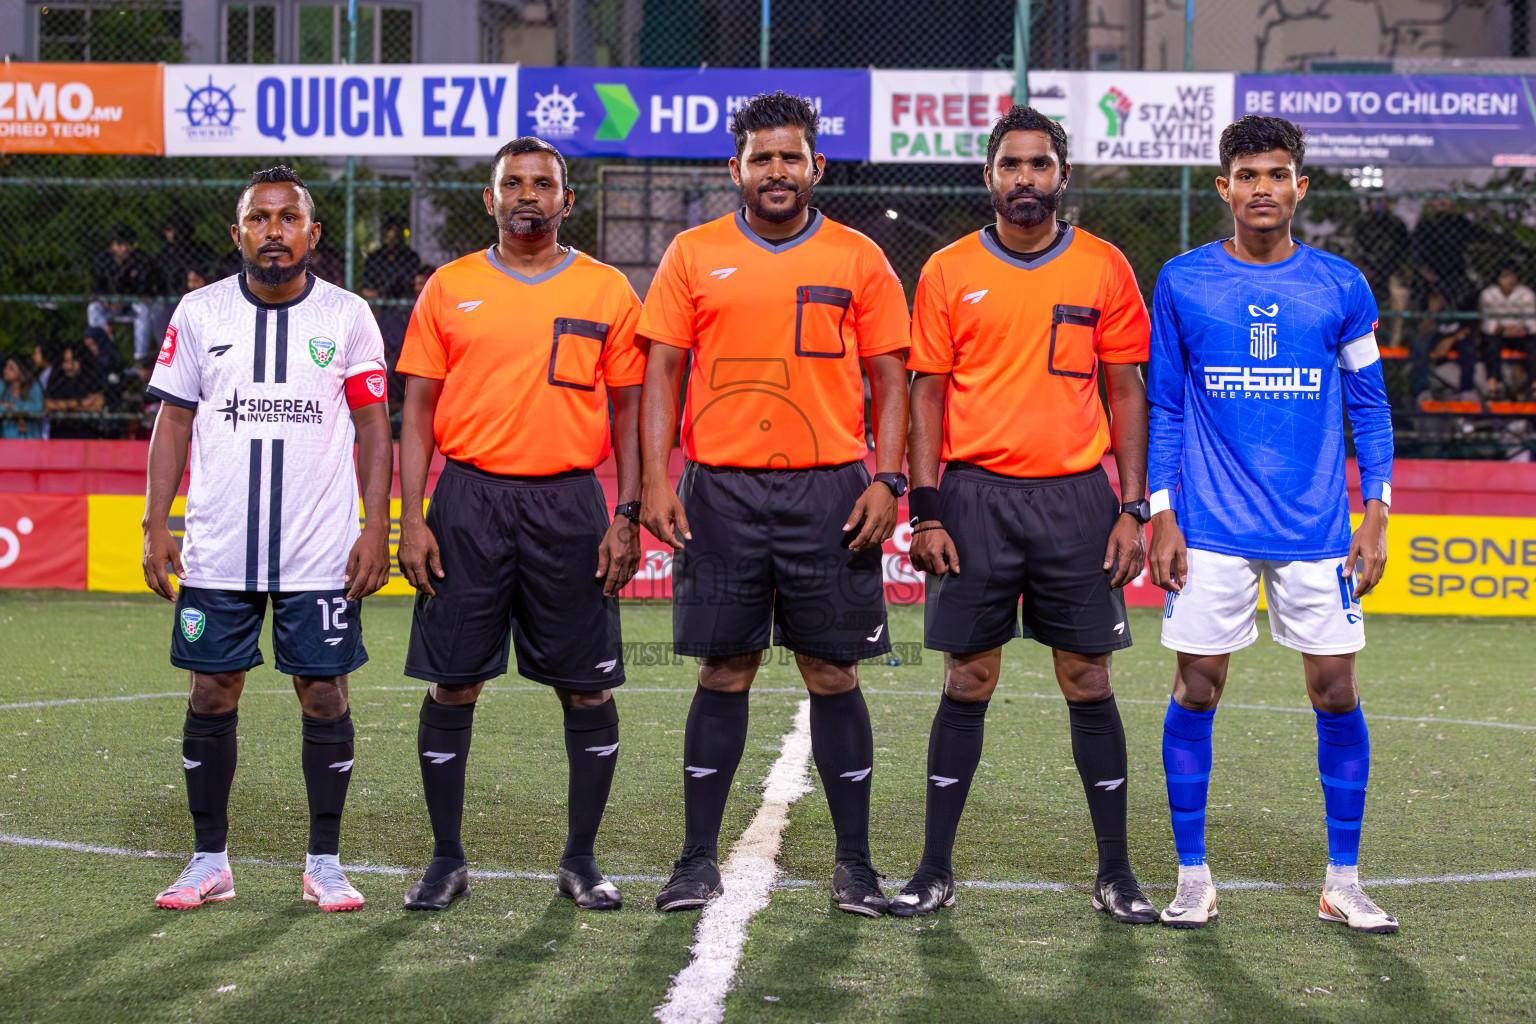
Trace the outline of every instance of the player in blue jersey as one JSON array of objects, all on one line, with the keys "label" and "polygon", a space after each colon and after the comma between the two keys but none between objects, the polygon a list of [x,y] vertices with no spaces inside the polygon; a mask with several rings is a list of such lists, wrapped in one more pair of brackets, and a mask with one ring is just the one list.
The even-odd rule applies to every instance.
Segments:
[{"label": "player in blue jersey", "polygon": [[[1318,916],[1367,932],[1395,932],[1399,924],[1364,895],[1358,879],[1357,858],[1369,764],[1369,737],[1358,699],[1353,657],[1365,644],[1360,599],[1383,575],[1393,450],[1390,414],[1375,335],[1377,308],[1363,275],[1345,260],[1292,239],[1290,227],[1297,204],[1306,195],[1302,130],[1280,118],[1247,116],[1230,125],[1221,136],[1218,190],[1233,212],[1235,236],[1182,254],[1164,266],[1154,292],[1149,384],[1151,406],[1149,471],[1154,533],[1148,562],[1153,582],[1167,590],[1162,643],[1178,652],[1173,691],[1165,722],[1163,752],[1175,842],[1180,861],[1177,895],[1160,916],[1168,926],[1201,927],[1216,915],[1216,896],[1205,859],[1204,829],[1214,713],[1225,685],[1230,654],[1256,641],[1256,606],[1263,584],[1274,640],[1302,653],[1306,685],[1314,709],[1330,856]],[[1343,412],[1347,409],[1353,429],[1365,505],[1363,524],[1351,535],[1346,484]]]}]

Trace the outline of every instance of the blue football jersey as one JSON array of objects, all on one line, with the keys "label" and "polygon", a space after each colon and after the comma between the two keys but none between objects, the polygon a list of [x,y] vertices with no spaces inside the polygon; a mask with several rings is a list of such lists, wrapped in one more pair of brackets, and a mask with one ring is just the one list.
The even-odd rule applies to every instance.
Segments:
[{"label": "blue football jersey", "polygon": [[1242,557],[1313,560],[1347,555],[1351,533],[1346,485],[1344,411],[1350,414],[1365,498],[1389,502],[1393,451],[1390,413],[1375,336],[1378,309],[1362,274],[1341,257],[1298,243],[1295,254],[1280,263],[1258,265],[1238,261],[1218,241],[1187,252],[1164,265],[1154,291],[1148,391],[1150,403],[1149,484],[1155,511],[1172,507],[1189,546]]}]

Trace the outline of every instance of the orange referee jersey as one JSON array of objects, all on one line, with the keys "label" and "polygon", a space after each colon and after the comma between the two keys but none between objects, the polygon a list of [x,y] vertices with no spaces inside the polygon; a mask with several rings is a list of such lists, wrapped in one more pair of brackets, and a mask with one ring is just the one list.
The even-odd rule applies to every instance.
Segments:
[{"label": "orange referee jersey", "polygon": [[654,342],[694,350],[681,431],[688,459],[714,466],[796,469],[862,460],[867,451],[860,358],[905,349],[909,343],[909,319],[902,287],[880,248],[867,237],[814,211],[805,232],[777,245],[752,233],[741,211],[678,234],[666,250],[642,309],[638,333]]},{"label": "orange referee jersey", "polygon": [[1048,477],[1080,472],[1097,465],[1110,446],[1109,423],[1097,387],[1098,363],[1145,363],[1149,354],[1149,320],[1133,272],[1118,248],[1078,228],[1067,226],[1053,249],[1028,263],[1014,257],[985,230],[970,234],[929,257],[915,295],[909,370],[951,374],[945,405],[942,459],[965,461],[1011,477]]},{"label": "orange referee jersey", "polygon": [[607,387],[640,385],[644,375],[644,356],[634,340],[640,300],[621,272],[574,249],[553,269],[530,278],[500,266],[493,248],[465,256],[438,269],[429,279],[414,308],[397,367],[397,372],[444,381],[433,424],[436,446],[446,456],[497,474],[542,475],[596,467],[611,450]]}]

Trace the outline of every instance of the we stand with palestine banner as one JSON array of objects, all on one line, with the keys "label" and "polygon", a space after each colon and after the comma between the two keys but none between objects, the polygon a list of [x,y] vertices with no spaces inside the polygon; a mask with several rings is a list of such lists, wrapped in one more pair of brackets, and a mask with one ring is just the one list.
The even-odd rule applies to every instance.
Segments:
[{"label": "we stand with palestine banner", "polygon": [[[980,163],[992,124],[1013,103],[1013,75],[1010,71],[833,69],[520,67],[516,65],[203,65],[6,63],[0,66],[0,153],[143,153],[179,156],[372,155],[488,157],[504,140],[525,133],[546,138],[572,157],[719,159],[731,155],[730,116],[752,94],[779,89],[805,96],[821,114],[818,148],[830,159],[887,163]],[[1065,125],[1075,164],[1214,166],[1220,132],[1234,117],[1253,112],[1288,117],[1309,130],[1308,162],[1325,165],[1442,166],[1536,166],[1535,79],[1519,76],[1317,76],[1174,72],[1031,71],[1031,104]]]}]

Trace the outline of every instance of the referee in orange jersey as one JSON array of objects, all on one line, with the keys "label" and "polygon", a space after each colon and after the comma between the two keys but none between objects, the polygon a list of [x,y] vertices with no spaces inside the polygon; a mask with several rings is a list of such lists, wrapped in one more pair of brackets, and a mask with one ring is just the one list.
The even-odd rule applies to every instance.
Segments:
[{"label": "referee in orange jersey", "polygon": [[[807,206],[825,159],[815,151],[818,114],[805,100],[781,93],[755,96],[732,115],[737,155],[729,164],[745,201],[740,211],[677,235],[663,257],[642,313],[639,334],[650,341],[643,398],[644,516],[647,529],[674,546],[674,640],[678,653],[702,659],[684,741],[686,846],[656,904],[661,911],[697,907],[721,892],[717,835],[747,734],[748,692],[769,642],[792,649],[810,694],[810,738],[837,834],[832,899],[843,911],[879,917],[888,905],[870,861],[867,820],[874,751],[869,715],[858,684],[857,661],[889,652],[880,545],[892,534],[906,479],[900,472],[906,417],[907,308],[900,283],[875,243]],[[689,353],[693,358],[681,431],[688,462],[675,495],[667,473],[677,422],[677,397]],[[873,481],[862,462],[867,453],[861,362],[873,389],[877,470]]]},{"label": "referee in orange jersey", "polygon": [[[995,222],[931,256],[916,292],[909,368],[916,372],[911,391],[912,564],[928,574],[924,646],[945,652],[944,690],[930,735],[925,850],[918,871],[890,906],[898,916],[924,916],[955,899],[951,855],[958,823],[980,757],[986,706],[998,682],[1003,644],[1022,634],[1051,648],[1058,683],[1068,703],[1074,759],[1085,789],[1100,855],[1093,904],[1125,923],[1153,923],[1158,913],[1137,884],[1126,852],[1127,762],[1124,734],[1110,684],[1111,652],[1131,645],[1122,589],[1143,567],[1148,403],[1139,364],[1149,358],[1149,320],[1132,271],[1118,248],[1054,217],[1071,175],[1063,128],[1030,107],[1016,106],[992,129],[984,178],[996,212]],[[1099,463],[1112,446],[1122,491],[1118,499]],[[1101,371],[1107,380],[1111,416],[1107,421],[1098,388]]]},{"label": "referee in orange jersey", "polygon": [[[521,676],[552,687],[563,707],[568,762],[568,834],[558,873],[558,891],[588,910],[618,908],[621,894],[597,867],[593,848],[617,762],[618,717],[610,691],[624,681],[617,596],[638,567],[638,412],[644,360],[634,338],[640,301],[622,273],[558,241],[558,229],[575,202],[562,155],[543,140],[525,136],[497,152],[484,204],[497,223],[498,243],[446,265],[431,275],[413,311],[397,370],[409,376],[400,441],[402,509],[399,559],[403,575],[418,589],[404,674],[428,683],[417,737],[423,789],[435,841],[432,861],[405,897],[408,910],[441,910],[469,887],[460,829],[475,702],[485,682],[506,672],[511,644]],[[620,504],[610,512],[593,471],[610,451],[609,400]],[[421,513],[428,467],[434,446],[448,458],[424,520]]]}]

